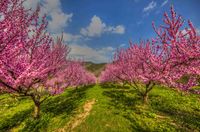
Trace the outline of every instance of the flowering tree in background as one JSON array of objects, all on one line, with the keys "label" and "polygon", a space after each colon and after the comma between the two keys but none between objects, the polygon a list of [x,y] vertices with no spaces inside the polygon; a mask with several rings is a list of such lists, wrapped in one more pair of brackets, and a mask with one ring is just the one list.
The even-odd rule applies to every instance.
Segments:
[{"label": "flowering tree in background", "polygon": [[96,83],[96,77],[91,73],[85,70],[85,68],[83,67],[81,62],[74,62],[72,66],[73,67],[73,71],[72,69],[73,73],[72,74],[73,78],[71,78],[71,86],[72,86],[76,87],[85,85],[94,84]]},{"label": "flowering tree in background", "polygon": [[[94,84],[94,77],[76,65],[76,63],[72,62],[67,59],[69,51],[68,46],[62,43],[62,38],[58,38],[55,42],[51,37],[46,31],[47,25],[47,21],[45,16],[40,20],[39,13],[40,9],[39,7],[34,11],[25,9],[23,5],[24,0],[0,0],[0,13],[1,17],[0,22],[0,89],[1,91],[13,94],[20,96],[29,96],[34,101],[35,107],[34,117],[38,119],[40,112],[40,105],[49,95],[53,95],[61,93],[67,86],[83,84],[88,84],[92,80]],[[49,80],[56,77],[62,78],[63,74],[60,73],[67,73],[64,76],[68,76],[69,80],[69,85],[58,85],[52,87],[52,85],[48,85]],[[81,74],[83,81],[76,78],[80,76],[77,74]],[[75,75],[75,70],[80,71]],[[65,82],[64,77],[61,81]]]},{"label": "flowering tree in background", "polygon": [[124,80],[120,78],[121,72],[120,67],[115,66],[117,65],[111,64],[107,64],[105,70],[101,72],[101,74],[99,78],[100,83],[105,83],[110,82],[114,83],[112,82],[120,83],[120,81]]},{"label": "flowering tree in background", "polygon": [[55,76],[47,81],[46,85],[49,87],[53,88],[57,87],[62,89],[63,90],[67,87],[76,87],[86,85],[95,84],[96,82],[96,77],[92,74],[85,70],[85,69],[81,64],[80,62],[76,61],[68,61],[66,67],[62,70],[59,72],[57,72]]},{"label": "flowering tree in background", "polygon": [[[130,43],[130,47],[126,49],[122,49],[116,52],[115,58],[112,64],[109,64],[105,70],[100,77],[102,82],[116,81],[127,81],[129,85],[137,90],[143,98],[144,102],[147,103],[148,94],[153,88],[157,84],[163,84],[172,87],[176,87],[183,90],[188,90],[197,85],[197,80],[199,76],[200,64],[200,48],[199,37],[196,32],[191,22],[189,20],[189,28],[181,29],[183,22],[180,16],[178,18],[172,6],[171,8],[171,17],[168,16],[166,12],[164,15],[164,23],[167,25],[161,25],[158,29],[153,25],[158,37],[149,41],[142,41],[138,44],[134,44]],[[185,76],[186,74],[189,78],[184,83],[180,82],[181,78]]]}]

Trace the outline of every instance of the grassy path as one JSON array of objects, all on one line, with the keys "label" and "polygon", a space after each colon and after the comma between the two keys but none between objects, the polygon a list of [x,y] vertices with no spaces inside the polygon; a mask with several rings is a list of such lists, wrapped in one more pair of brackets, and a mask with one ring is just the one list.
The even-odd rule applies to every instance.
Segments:
[{"label": "grassy path", "polygon": [[77,90],[73,89],[68,89],[63,94],[49,98],[42,105],[42,117],[38,120],[33,120],[31,117],[31,113],[33,109],[33,104],[30,99],[25,98],[15,99],[6,94],[0,96],[0,131],[22,131],[27,132],[50,131],[57,131],[61,130],[67,132],[71,131],[78,132],[121,132],[144,131],[162,131],[166,132],[177,131],[200,131],[200,96],[194,95],[185,95],[166,88],[156,87],[151,93],[149,103],[148,105],[143,105],[139,96],[131,89],[127,87],[117,87],[114,85],[96,85],[94,86],[82,87]]},{"label": "grassy path", "polygon": [[88,98],[91,99],[95,98],[96,99],[96,103],[94,105],[92,110],[86,120],[75,129],[75,131],[80,132],[110,132],[114,131],[127,132],[131,131],[130,126],[130,122],[123,117],[113,111],[110,107],[111,107],[109,103],[110,103],[111,99],[108,97],[104,95],[105,89],[101,88],[101,86],[97,85],[96,86],[88,90]]},{"label": "grassy path", "polygon": [[85,118],[90,114],[90,110],[91,111],[93,106],[95,102],[95,99],[91,99],[93,100],[89,100],[86,102],[85,103],[83,107],[83,111],[82,111],[76,115],[72,118],[70,120],[64,127],[57,130],[55,131],[58,132],[73,131],[74,131],[74,127],[75,128],[81,124],[81,123],[85,121]]}]

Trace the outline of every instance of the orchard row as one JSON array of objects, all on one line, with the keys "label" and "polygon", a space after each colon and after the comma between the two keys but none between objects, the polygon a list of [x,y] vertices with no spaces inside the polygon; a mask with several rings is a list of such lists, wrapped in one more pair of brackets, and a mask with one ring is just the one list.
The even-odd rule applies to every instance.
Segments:
[{"label": "orchard row", "polygon": [[114,59],[112,63],[107,65],[106,69],[102,73],[100,77],[100,83],[111,82],[127,84],[133,88],[142,96],[145,103],[147,103],[148,93],[152,90],[155,85],[163,85],[172,88],[176,88],[176,89],[199,94],[200,92],[199,88],[200,84],[200,37],[196,30],[191,21],[188,21],[188,26],[186,27],[184,26],[184,22],[181,16],[178,16],[174,10],[173,6],[172,6],[168,17],[168,13],[164,13],[163,24],[158,27],[156,27],[154,23],[152,25],[155,32],[157,34],[156,37],[148,40],[133,44],[130,42],[129,48],[125,49],[120,49],[115,53]]}]

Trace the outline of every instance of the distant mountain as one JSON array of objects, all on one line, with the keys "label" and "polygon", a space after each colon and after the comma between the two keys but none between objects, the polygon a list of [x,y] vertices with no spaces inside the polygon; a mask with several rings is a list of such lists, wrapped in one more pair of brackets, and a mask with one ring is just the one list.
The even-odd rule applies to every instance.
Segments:
[{"label": "distant mountain", "polygon": [[97,64],[92,62],[84,62],[84,65],[86,69],[94,74],[96,74],[94,75],[98,77],[100,74],[102,70],[104,70],[106,63],[101,63]]}]

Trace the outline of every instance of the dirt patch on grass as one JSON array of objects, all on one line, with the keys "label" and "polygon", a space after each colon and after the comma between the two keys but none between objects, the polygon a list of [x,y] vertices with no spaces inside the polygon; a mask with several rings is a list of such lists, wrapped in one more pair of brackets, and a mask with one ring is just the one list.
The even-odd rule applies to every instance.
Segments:
[{"label": "dirt patch on grass", "polygon": [[90,113],[90,112],[92,109],[94,102],[95,104],[95,99],[93,99],[88,101],[84,104],[83,108],[83,112],[77,115],[71,119],[71,121],[63,128],[56,131],[58,132],[72,132],[74,128],[81,124]]}]

